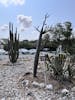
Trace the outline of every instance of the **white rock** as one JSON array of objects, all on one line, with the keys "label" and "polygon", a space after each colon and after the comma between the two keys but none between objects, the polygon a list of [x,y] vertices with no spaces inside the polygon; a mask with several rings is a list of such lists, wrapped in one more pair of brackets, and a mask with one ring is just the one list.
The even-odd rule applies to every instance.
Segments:
[{"label": "white rock", "polygon": [[74,87],[70,90],[73,92],[75,92],[75,87]]},{"label": "white rock", "polygon": [[40,69],[41,68],[38,64],[38,68]]},{"label": "white rock", "polygon": [[32,85],[35,87],[39,87],[40,86],[38,82],[34,81],[33,81]]},{"label": "white rock", "polygon": [[23,80],[22,83],[23,85],[28,86],[29,84],[29,80]]},{"label": "white rock", "polygon": [[40,88],[44,88],[45,86],[45,84],[43,83],[41,83],[39,84]]},{"label": "white rock", "polygon": [[48,84],[47,86],[46,84],[46,89],[51,90],[53,90],[53,85],[52,84]]},{"label": "white rock", "polygon": [[62,95],[67,95],[69,92],[70,91],[66,89],[62,89],[62,92],[61,90]]}]

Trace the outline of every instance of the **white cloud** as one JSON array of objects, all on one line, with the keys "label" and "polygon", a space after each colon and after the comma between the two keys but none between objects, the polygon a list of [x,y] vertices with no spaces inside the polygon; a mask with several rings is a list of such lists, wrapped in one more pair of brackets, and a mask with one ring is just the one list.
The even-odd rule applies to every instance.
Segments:
[{"label": "white cloud", "polygon": [[2,25],[0,27],[0,31],[8,31],[9,27],[7,24]]},{"label": "white cloud", "polygon": [[23,31],[27,30],[26,29],[31,27],[32,23],[32,17],[30,16],[18,15],[17,18],[17,22],[18,22],[20,26],[20,30]]},{"label": "white cloud", "polygon": [[17,5],[23,5],[25,2],[25,0],[0,0],[0,4],[4,5],[6,7],[12,4]]},{"label": "white cloud", "polygon": [[22,32],[26,31],[26,27],[25,29],[21,24],[18,28],[18,31]]}]

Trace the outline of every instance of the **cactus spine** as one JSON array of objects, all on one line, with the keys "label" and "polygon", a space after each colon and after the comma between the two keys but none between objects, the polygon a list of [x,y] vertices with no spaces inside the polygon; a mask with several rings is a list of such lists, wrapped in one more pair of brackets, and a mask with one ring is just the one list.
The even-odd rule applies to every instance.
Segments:
[{"label": "cactus spine", "polygon": [[8,50],[10,62],[15,63],[17,60],[19,56],[19,34],[17,39],[17,27],[16,30],[15,34],[13,34],[13,24],[9,23],[9,35],[8,46]]}]

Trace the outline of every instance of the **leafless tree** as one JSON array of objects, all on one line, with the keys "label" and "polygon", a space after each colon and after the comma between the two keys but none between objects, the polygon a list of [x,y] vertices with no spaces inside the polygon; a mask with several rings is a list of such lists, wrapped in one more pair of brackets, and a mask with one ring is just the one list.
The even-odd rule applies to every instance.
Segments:
[{"label": "leafless tree", "polygon": [[42,35],[52,30],[46,25],[46,21],[49,16],[47,15],[49,14],[46,14],[44,19],[43,24],[40,30],[38,29],[40,28],[36,28],[36,30],[40,33],[38,41],[37,48],[35,56],[34,65],[33,76],[36,77],[37,72],[38,60],[39,60],[40,48],[42,39]]}]

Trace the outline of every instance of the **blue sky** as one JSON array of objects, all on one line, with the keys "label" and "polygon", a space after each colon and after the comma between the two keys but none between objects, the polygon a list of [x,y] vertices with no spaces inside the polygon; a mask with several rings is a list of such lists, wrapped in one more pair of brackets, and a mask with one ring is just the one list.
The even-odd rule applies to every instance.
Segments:
[{"label": "blue sky", "polygon": [[[75,28],[75,10],[74,12],[75,6],[75,0],[0,0],[0,38],[7,38],[9,37],[8,26],[9,22],[12,22],[14,25],[15,28],[17,25],[18,31],[19,35],[20,33],[20,38],[21,40],[26,39],[30,40],[34,39],[32,40],[38,39],[39,33],[35,30],[34,26],[41,26],[42,22],[43,22],[44,16],[47,12],[50,16],[47,21],[48,25],[55,25],[55,24],[60,22],[63,23],[66,21],[71,21],[73,25],[74,30]],[[14,27],[14,31],[15,33],[15,29]]]}]

